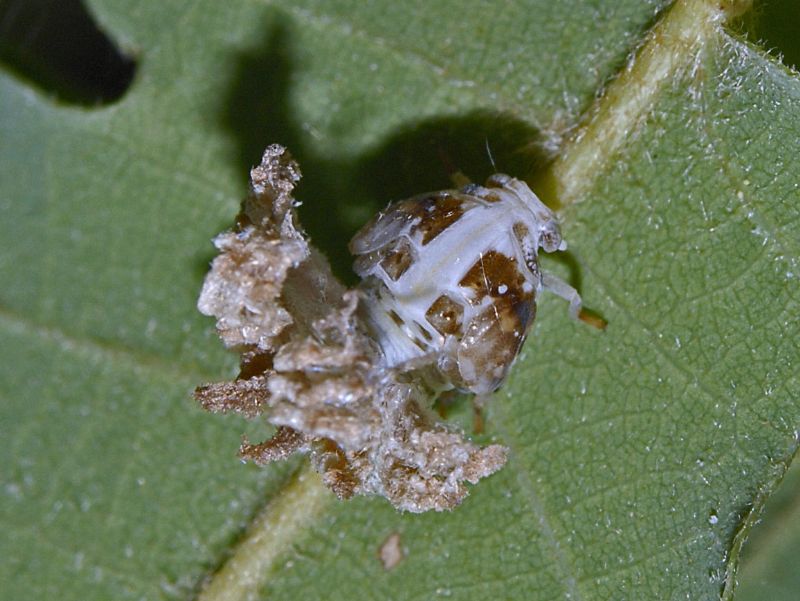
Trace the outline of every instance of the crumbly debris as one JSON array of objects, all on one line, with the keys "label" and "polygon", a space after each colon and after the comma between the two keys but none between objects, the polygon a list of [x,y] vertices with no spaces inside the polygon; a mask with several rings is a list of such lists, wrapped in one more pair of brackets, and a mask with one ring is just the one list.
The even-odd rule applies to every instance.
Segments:
[{"label": "crumbly debris", "polygon": [[346,290],[333,275],[325,257],[311,247],[298,224],[292,192],[300,177],[299,167],[282,145],[267,147],[260,165],[251,171],[251,188],[234,230],[219,235],[214,241],[220,253],[214,260],[198,301],[199,311],[217,319],[217,329],[225,345],[241,354],[240,374],[234,381],[203,385],[195,390],[195,397],[209,412],[237,412],[249,418],[262,416],[278,429],[272,439],[255,445],[244,440],[239,455],[260,465],[285,458],[295,452],[307,452],[326,485],[341,499],[357,495],[385,496],[397,509],[414,512],[453,509],[468,494],[466,483],[474,483],[503,467],[507,451],[498,444],[480,448],[452,426],[439,422],[431,409],[434,397],[424,383],[387,367],[377,344],[366,334],[357,309],[363,300],[358,290]]}]

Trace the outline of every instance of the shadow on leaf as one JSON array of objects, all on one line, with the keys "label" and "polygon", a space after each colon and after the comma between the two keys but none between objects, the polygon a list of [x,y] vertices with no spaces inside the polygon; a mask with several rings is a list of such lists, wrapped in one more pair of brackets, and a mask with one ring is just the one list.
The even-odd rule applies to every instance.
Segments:
[{"label": "shadow on leaf", "polygon": [[[306,131],[292,107],[292,78],[295,68],[291,18],[277,10],[270,10],[264,29],[266,33],[262,44],[234,57],[229,93],[223,100],[219,113],[221,127],[235,140],[238,150],[238,170],[245,175],[259,161],[264,148],[275,141],[287,147],[299,162],[304,177],[295,196],[304,203],[299,210],[302,223],[316,246],[327,255],[337,276],[350,285],[356,280],[350,268],[352,259],[347,250],[347,242],[363,223],[389,202],[428,191],[452,187],[448,176],[454,168],[480,183],[495,170],[526,178],[547,159],[530,142],[539,138],[539,132],[526,123],[509,115],[486,110],[473,111],[462,116],[422,119],[393,132],[380,144],[351,159],[344,160],[322,155],[315,150],[313,136]],[[573,271],[576,266],[572,260],[568,265]]]}]

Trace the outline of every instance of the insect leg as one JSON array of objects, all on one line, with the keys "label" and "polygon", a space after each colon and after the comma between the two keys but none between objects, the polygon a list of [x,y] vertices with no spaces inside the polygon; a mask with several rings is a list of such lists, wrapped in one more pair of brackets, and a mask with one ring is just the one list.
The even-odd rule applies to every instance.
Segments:
[{"label": "insect leg", "polygon": [[542,284],[543,288],[569,302],[569,314],[574,319],[578,319],[581,312],[582,304],[581,298],[577,290],[559,278],[547,272],[542,272]]},{"label": "insect leg", "polygon": [[471,181],[466,175],[456,168],[447,152],[440,146],[438,149],[440,159],[447,171],[451,181],[456,189],[460,189],[472,183]]},{"label": "insect leg", "polygon": [[582,310],[582,300],[578,292],[571,286],[559,278],[547,272],[542,272],[542,287],[569,302],[569,314],[574,319],[580,320],[598,329],[605,329],[607,322],[601,318],[590,314]]},{"label": "insect leg", "polygon": [[483,410],[490,399],[490,394],[484,393],[480,394],[476,394],[472,399],[473,417],[473,434],[481,434],[484,432],[485,422],[483,414]]}]

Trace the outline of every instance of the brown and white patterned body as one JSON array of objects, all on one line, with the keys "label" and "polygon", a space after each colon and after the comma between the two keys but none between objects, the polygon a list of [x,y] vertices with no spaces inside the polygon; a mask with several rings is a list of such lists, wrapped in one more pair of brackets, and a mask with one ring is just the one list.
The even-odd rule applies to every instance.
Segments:
[{"label": "brown and white patterned body", "polygon": [[366,321],[382,350],[388,367],[411,370],[422,366],[434,366],[440,389],[456,388],[480,394],[494,391],[502,384],[535,318],[537,294],[545,287],[570,300],[574,316],[580,309],[580,299],[575,291],[561,281],[539,271],[538,248],[551,252],[565,249],[555,216],[522,181],[499,173],[490,177],[485,186],[470,184],[461,189],[435,192],[390,204],[352,239],[349,250],[357,257],[353,268],[361,278]]}]

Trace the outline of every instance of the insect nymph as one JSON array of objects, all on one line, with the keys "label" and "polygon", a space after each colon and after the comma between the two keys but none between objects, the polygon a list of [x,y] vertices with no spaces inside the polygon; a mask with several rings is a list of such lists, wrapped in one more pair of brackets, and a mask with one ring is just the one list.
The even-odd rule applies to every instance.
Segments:
[{"label": "insect nymph", "polygon": [[578,318],[582,303],[577,291],[561,280],[539,270],[538,251],[552,252],[566,249],[555,215],[522,181],[503,174],[493,174],[484,185],[468,184],[459,190],[436,191],[393,203],[364,226],[350,242],[350,251],[357,257],[353,268],[362,279],[365,318],[384,355],[387,366],[406,371],[422,368],[427,382],[442,390],[454,388],[479,394],[495,391],[503,382],[534,321],[537,297],[544,288],[570,301],[570,315]]}]

